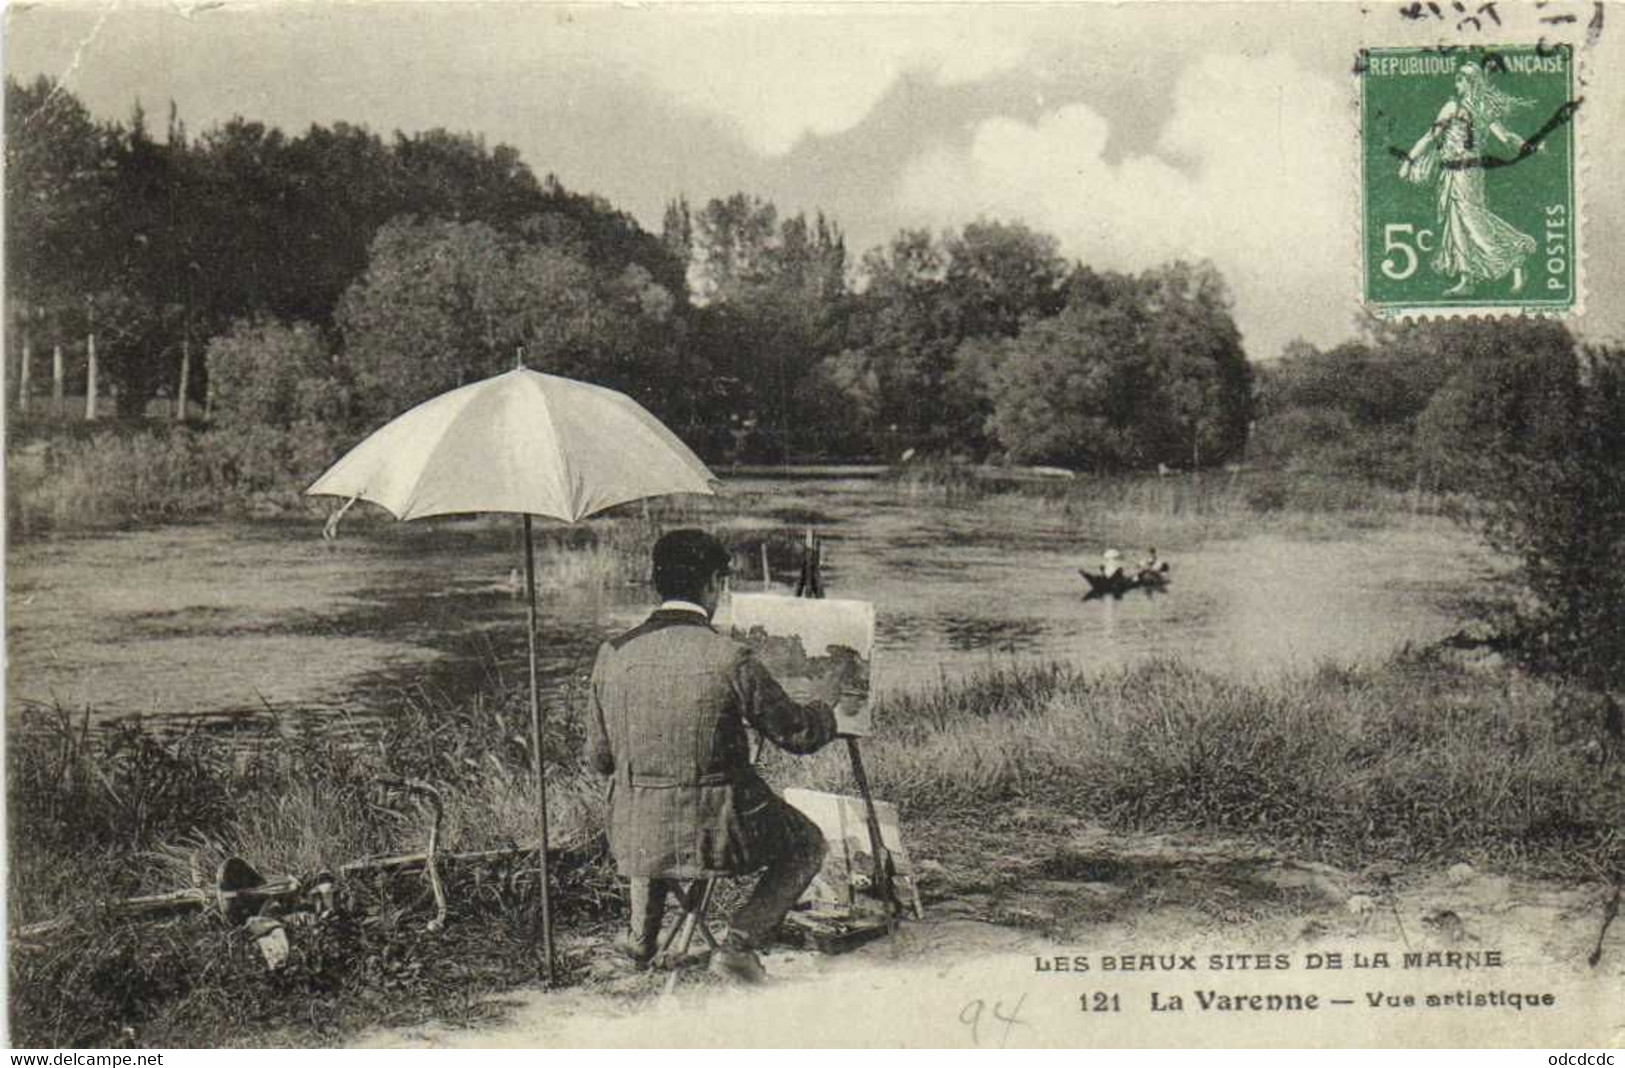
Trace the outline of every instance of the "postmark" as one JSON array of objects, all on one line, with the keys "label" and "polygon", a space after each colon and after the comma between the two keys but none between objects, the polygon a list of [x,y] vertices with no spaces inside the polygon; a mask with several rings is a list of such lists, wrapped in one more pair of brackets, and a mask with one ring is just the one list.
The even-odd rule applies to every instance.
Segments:
[{"label": "postmark", "polygon": [[1570,45],[1529,44],[1443,48],[1380,48],[1363,51],[1356,69],[1361,82],[1362,220],[1364,299],[1369,308],[1383,317],[1483,313],[1569,314],[1577,310],[1580,295],[1575,115],[1583,102],[1576,94],[1575,55]]}]

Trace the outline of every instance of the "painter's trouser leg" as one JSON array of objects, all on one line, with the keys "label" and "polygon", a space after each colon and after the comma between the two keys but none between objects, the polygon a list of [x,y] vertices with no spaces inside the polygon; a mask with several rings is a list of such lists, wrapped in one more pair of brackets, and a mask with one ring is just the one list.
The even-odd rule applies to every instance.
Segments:
[{"label": "painter's trouser leg", "polygon": [[654,956],[657,949],[668,893],[677,890],[677,882],[668,879],[635,877],[630,879],[629,892],[630,917],[626,948],[628,953],[636,959],[646,961]]},{"label": "painter's trouser leg", "polygon": [[728,942],[731,949],[753,949],[768,943],[789,910],[800,898],[822,866],[828,847],[818,826],[796,808],[776,797],[772,801],[775,818],[763,821],[771,831],[762,845],[762,853],[768,857],[767,866],[749,898],[730,916]]}]

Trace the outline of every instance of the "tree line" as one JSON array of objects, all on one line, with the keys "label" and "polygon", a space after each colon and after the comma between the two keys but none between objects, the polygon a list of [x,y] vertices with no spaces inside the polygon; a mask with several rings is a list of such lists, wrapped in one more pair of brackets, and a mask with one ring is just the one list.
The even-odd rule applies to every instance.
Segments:
[{"label": "tree line", "polygon": [[6,257],[9,269],[8,351],[82,350],[91,336],[122,415],[139,416],[155,396],[207,398],[211,417],[280,426],[312,421],[355,433],[437,392],[523,362],[630,391],[710,458],[892,457],[906,450],[1101,470],[1231,460],[1242,447],[1251,410],[1250,373],[1222,278],[1210,264],[1165,264],[1135,275],[1096,271],[1061,257],[1056,239],[1016,223],[984,219],[941,234],[909,229],[852,262],[839,224],[821,214],[781,215],[773,204],[742,192],[698,206],[673,199],[657,235],[599,197],[567,191],[552,175],[539,181],[513,149],[444,130],[385,138],[359,125],[313,126],[297,136],[239,117],[193,137],[172,106],[161,138],[138,105],[125,122],[98,121],[59,83],[7,81]]},{"label": "tree line", "polygon": [[[606,265],[642,263],[666,286],[681,287],[682,267],[665,257],[657,240],[599,199],[567,192],[555,179],[539,182],[510,147],[487,148],[479,137],[440,130],[386,139],[354,125],[314,126],[297,137],[240,117],[193,137],[171,105],[164,137],[155,137],[139,104],[126,122],[96,121],[74,95],[44,76],[29,85],[9,78],[6,85],[6,240],[9,338],[44,345],[95,333],[106,372],[124,415],[138,414],[161,388],[178,389],[185,355],[245,319],[268,318],[331,330],[340,299],[368,263],[372,242],[387,221],[408,214],[512,228],[532,219]],[[204,387],[208,373],[200,360],[190,362],[188,386]]]}]

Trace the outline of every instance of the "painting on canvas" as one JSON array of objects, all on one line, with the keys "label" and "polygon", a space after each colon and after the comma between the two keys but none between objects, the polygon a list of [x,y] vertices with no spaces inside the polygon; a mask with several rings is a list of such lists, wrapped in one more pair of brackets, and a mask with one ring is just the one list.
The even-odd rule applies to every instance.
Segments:
[{"label": "painting on canvas", "polygon": [[[838,724],[841,734],[861,736],[872,733],[871,668],[875,628],[873,604],[863,601],[835,599],[807,599],[768,594],[735,593],[718,613],[718,628],[753,647],[770,672],[792,697],[801,702],[818,701],[835,707],[844,693],[850,697],[838,710]],[[862,695],[859,702],[849,700],[852,694]]]},{"label": "painting on canvas", "polygon": [[[861,798],[797,788],[785,789],[783,798],[818,825],[830,847],[824,863],[804,897],[815,909],[849,911],[856,903],[855,894],[868,889],[874,878],[874,861],[865,808]],[[892,860],[894,875],[893,886],[897,899],[911,908],[917,919],[923,916],[914,870],[903,843],[896,805],[878,799],[874,804],[882,843]]]}]

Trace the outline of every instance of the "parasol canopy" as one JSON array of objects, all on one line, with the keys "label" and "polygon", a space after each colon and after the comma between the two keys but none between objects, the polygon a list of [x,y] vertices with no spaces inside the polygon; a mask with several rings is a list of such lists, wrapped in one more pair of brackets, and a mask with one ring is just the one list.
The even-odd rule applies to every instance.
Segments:
[{"label": "parasol canopy", "polygon": [[642,498],[678,493],[712,494],[715,477],[682,441],[633,399],[608,388],[520,368],[444,393],[400,415],[354,448],[307,490],[308,494],[356,497],[378,504],[402,520],[449,514],[494,512],[539,515],[574,522],[615,505]]}]

